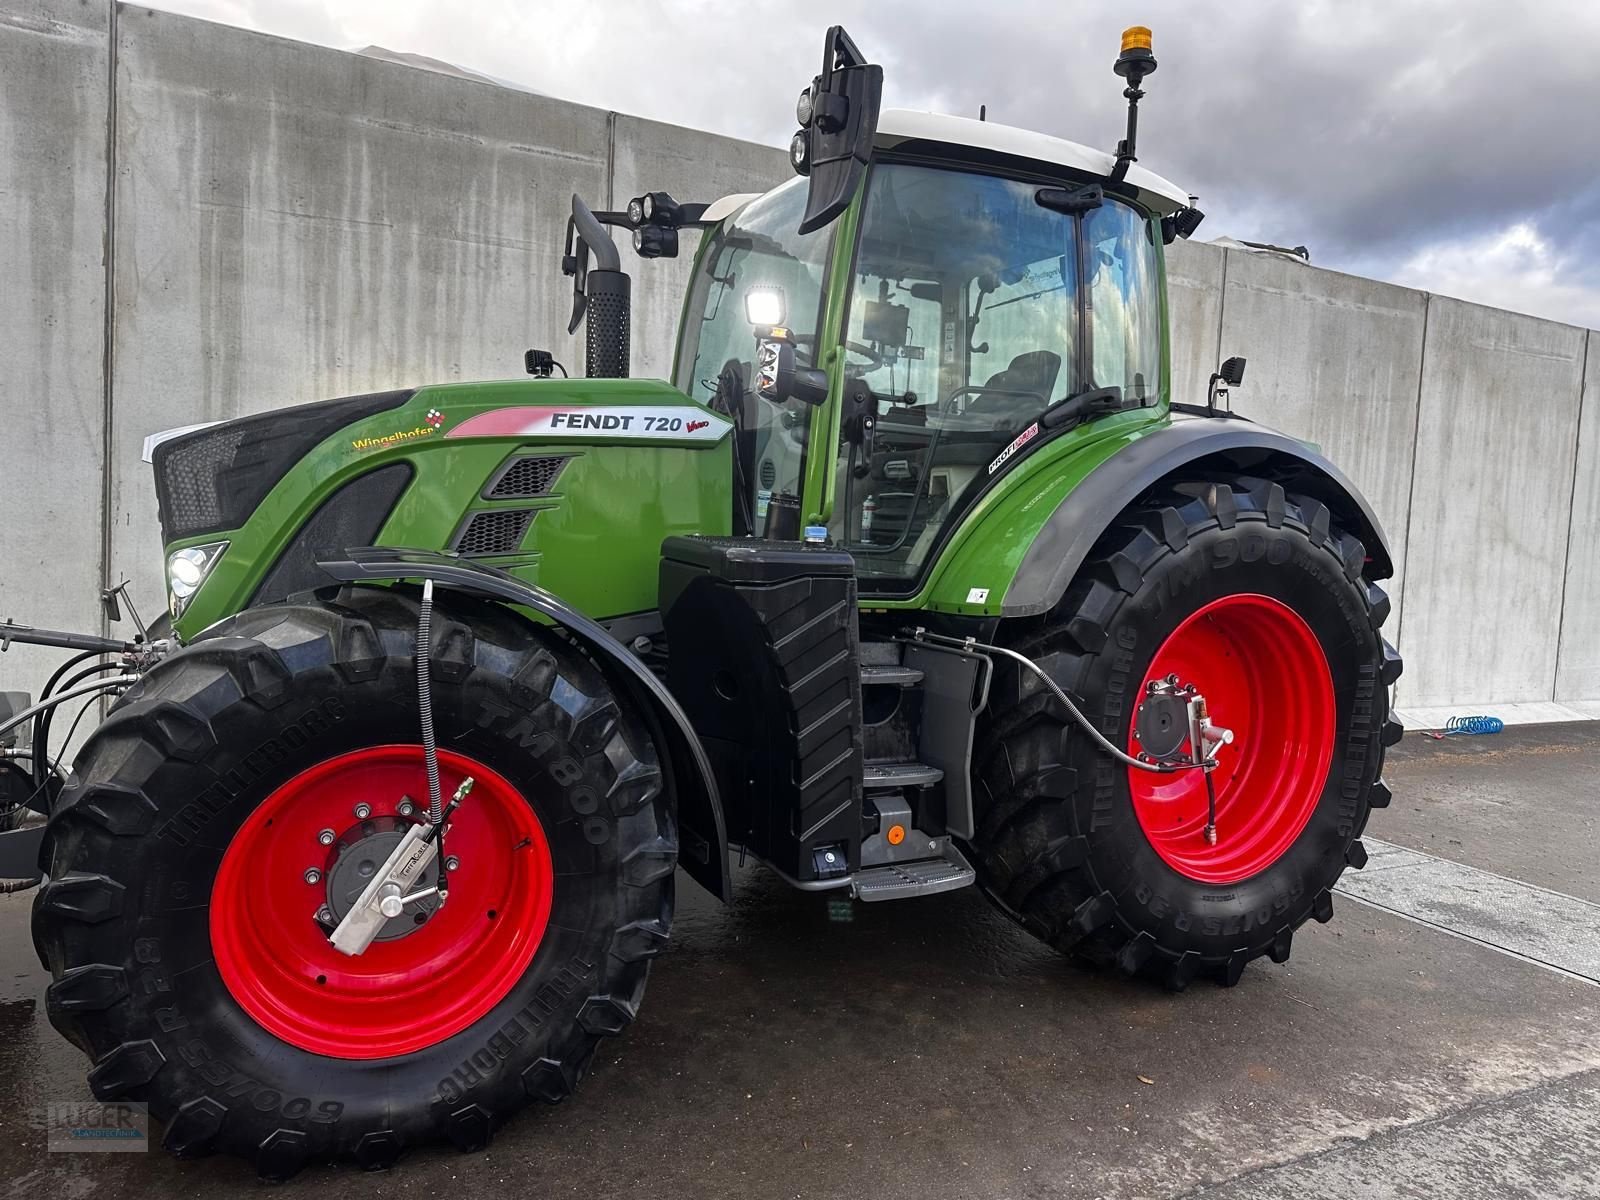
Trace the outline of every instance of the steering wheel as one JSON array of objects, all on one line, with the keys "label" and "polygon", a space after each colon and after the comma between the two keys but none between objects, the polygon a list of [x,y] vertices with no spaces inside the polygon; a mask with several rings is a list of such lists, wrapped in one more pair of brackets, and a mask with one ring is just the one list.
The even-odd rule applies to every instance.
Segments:
[{"label": "steering wheel", "polygon": [[845,368],[847,375],[854,370],[856,378],[881,368],[884,364],[884,358],[880,352],[865,344],[846,340],[845,347],[848,353],[856,354],[868,359],[867,365],[846,363]]},{"label": "steering wheel", "polygon": [[[858,355],[868,360],[867,364],[845,363],[846,376],[854,378],[884,366],[884,359],[880,352],[863,343],[847,340],[845,346],[847,352]],[[791,334],[797,346],[808,346],[812,348],[812,364],[816,363],[814,349],[817,339],[815,334]]]}]

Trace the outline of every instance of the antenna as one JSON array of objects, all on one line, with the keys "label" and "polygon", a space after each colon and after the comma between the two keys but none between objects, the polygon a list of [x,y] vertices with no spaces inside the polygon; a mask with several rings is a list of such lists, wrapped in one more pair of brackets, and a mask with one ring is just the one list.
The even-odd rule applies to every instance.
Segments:
[{"label": "antenna", "polygon": [[986,121],[986,113],[987,107],[986,104],[980,106],[980,112],[978,118],[980,122]]}]

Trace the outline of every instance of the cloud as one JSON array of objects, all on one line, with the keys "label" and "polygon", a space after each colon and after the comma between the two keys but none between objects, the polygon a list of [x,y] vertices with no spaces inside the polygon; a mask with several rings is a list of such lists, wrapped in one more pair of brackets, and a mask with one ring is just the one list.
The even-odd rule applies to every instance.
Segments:
[{"label": "cloud", "polygon": [[[820,14],[774,0],[714,3],[703,0],[484,0],[444,6],[434,0],[161,0],[174,10],[347,48],[371,43],[439,58],[573,100],[778,145],[791,133],[794,95],[817,69],[824,23],[841,21],[886,74],[885,104],[975,115],[983,103],[993,119],[1111,148],[1122,130],[1121,84],[1110,71],[1120,29],[1135,20],[1153,26],[1160,69],[1147,83],[1140,128],[1141,162],[1197,194],[1210,217],[1202,233],[1309,246],[1315,263],[1386,279],[1446,278],[1451,246],[1481,247],[1523,225],[1547,248],[1547,258],[1513,253],[1496,279],[1500,301],[1561,320],[1592,322],[1600,284],[1600,236],[1573,223],[1600,210],[1590,196],[1600,155],[1594,63],[1600,55],[1600,6],[1589,0],[1553,0],[1509,6],[1498,0],[1148,0],[1136,7],[1110,0],[990,0],[977,20],[972,4],[910,0],[847,0]],[[1463,272],[1456,290],[1484,290]]]},{"label": "cloud", "polygon": [[1520,221],[1500,231],[1459,240],[1431,243],[1400,264],[1393,274],[1394,282],[1491,306],[1526,312],[1553,308],[1567,322],[1600,329],[1600,287],[1592,271],[1575,262],[1530,222]]}]

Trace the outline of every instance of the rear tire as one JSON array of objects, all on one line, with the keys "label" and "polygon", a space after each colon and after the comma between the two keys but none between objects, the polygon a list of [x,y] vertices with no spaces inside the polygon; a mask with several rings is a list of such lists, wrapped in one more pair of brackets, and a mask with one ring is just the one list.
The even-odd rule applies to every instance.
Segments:
[{"label": "rear tire", "polygon": [[[1276,660],[1269,624],[1306,630],[1304,654],[1327,663],[1320,686],[1329,703],[1311,749],[1322,755],[1312,771],[1265,787],[1242,766],[1237,780],[1219,782],[1218,852],[1210,853],[1193,823],[1175,835],[1156,827],[1148,799],[1130,787],[1132,771],[1094,745],[1031,673],[1000,663],[975,761],[979,816],[974,848],[981,886],[1000,907],[1049,944],[1078,957],[1182,988],[1202,974],[1231,986],[1256,956],[1287,960],[1294,931],[1309,918],[1329,920],[1333,885],[1347,865],[1364,866],[1366,853],[1359,840],[1372,808],[1390,803],[1380,776],[1385,747],[1398,739],[1401,726],[1388,715],[1387,688],[1400,673],[1400,659],[1378,633],[1390,606],[1382,589],[1364,577],[1366,550],[1318,501],[1257,478],[1183,483],[1122,515],[1099,543],[1055,613],[1014,641],[1017,650],[1038,662],[1113,743],[1132,752],[1135,714],[1146,681],[1202,609],[1246,609],[1215,662],[1223,674],[1252,681],[1245,659]],[[1190,679],[1209,697],[1217,724],[1255,718],[1261,737],[1223,752],[1265,751],[1260,772],[1273,772],[1278,712],[1309,704],[1315,676],[1264,669],[1227,713],[1216,702],[1223,680]],[[1270,815],[1281,802],[1299,813]],[[1253,837],[1258,853],[1238,852]]]},{"label": "rear tire", "polygon": [[[249,1158],[265,1178],[284,1179],[308,1162],[350,1158],[368,1169],[388,1166],[408,1146],[447,1139],[465,1151],[484,1147],[497,1125],[533,1099],[558,1102],[583,1078],[601,1037],[619,1034],[636,1015],[650,962],[670,933],[677,843],[668,790],[646,727],[570,642],[497,606],[447,595],[435,605],[432,697],[442,757],[480,778],[456,817],[461,861],[449,901],[418,928],[346,960],[308,924],[325,889],[303,881],[298,855],[315,865],[322,820],[370,832],[352,805],[399,806],[392,787],[359,788],[365,762],[406,773],[406,793],[425,808],[415,693],[416,594],[410,589],[350,588],[239,614],[161,663],[123,697],[87,744],[49,825],[45,852],[50,878],[34,903],[35,942],[54,979],[46,996],[51,1023],[95,1060],[89,1083],[98,1098],[144,1100],[165,1127],[164,1146],[182,1156],[221,1151]],[[311,769],[356,771],[348,801],[324,794],[309,835],[294,834],[287,869],[247,873],[282,852],[275,840],[317,794],[305,781]],[[532,949],[505,941],[511,917],[536,923],[521,897],[543,878],[545,916]],[[275,977],[276,964],[326,952],[310,990],[327,989],[314,1014],[292,1011],[308,991],[306,972]],[[474,901],[471,873],[492,864],[505,882],[502,913]],[[378,968],[401,962],[413,1000],[385,1010]],[[469,833],[498,810],[498,830],[529,831],[512,847],[480,835],[475,863]],[[477,993],[474,974],[508,958],[527,965]],[[530,860],[529,840],[547,845],[548,880]],[[304,949],[308,928],[322,948]]]}]

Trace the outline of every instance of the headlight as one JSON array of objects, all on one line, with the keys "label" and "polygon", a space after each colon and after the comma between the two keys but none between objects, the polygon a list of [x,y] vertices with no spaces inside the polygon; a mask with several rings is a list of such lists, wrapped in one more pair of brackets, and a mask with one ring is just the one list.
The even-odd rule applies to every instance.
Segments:
[{"label": "headlight", "polygon": [[809,127],[813,114],[813,104],[811,91],[809,87],[801,91],[797,102],[796,111],[797,122],[802,128]]},{"label": "headlight", "polygon": [[204,545],[187,547],[171,553],[167,561],[167,579],[169,595],[169,613],[176,620],[185,609],[229,544],[225,541]]},{"label": "headlight", "polygon": [[792,167],[800,176],[809,174],[810,165],[809,160],[809,145],[806,132],[802,130],[796,133],[790,142],[789,153]]}]

